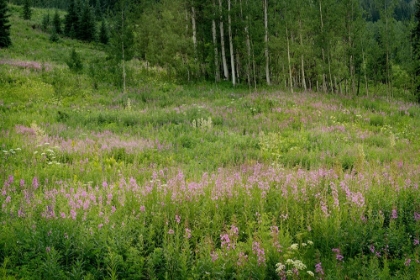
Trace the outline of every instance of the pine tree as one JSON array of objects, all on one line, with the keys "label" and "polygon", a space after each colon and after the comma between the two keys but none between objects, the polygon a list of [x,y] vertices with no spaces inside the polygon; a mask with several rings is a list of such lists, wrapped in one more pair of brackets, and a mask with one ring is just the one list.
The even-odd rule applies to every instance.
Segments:
[{"label": "pine tree", "polygon": [[48,30],[50,26],[51,21],[50,20],[50,16],[49,12],[46,14],[44,14],[42,22],[42,29],[44,32],[48,31]]},{"label": "pine tree", "polygon": [[75,38],[78,30],[79,19],[78,8],[76,4],[75,0],[71,0],[70,5],[69,3],[67,14],[65,17],[65,21],[64,34],[69,37],[74,38]]},{"label": "pine tree", "polygon": [[8,12],[7,1],[5,0],[0,0],[0,48],[4,48],[10,46],[12,42],[11,43],[10,34],[10,26],[8,17],[10,16]]},{"label": "pine tree", "polygon": [[77,37],[77,39],[90,42],[95,40],[96,33],[96,29],[94,15],[91,7],[86,4],[82,9],[82,13],[79,19]]},{"label": "pine tree", "polygon": [[74,48],[73,48],[71,52],[67,61],[66,62],[71,71],[75,72],[77,73],[82,71],[83,69],[83,64],[80,56],[79,53],[78,54]]},{"label": "pine tree", "polygon": [[414,91],[417,98],[417,100],[420,104],[420,1],[417,1],[416,4],[415,20],[416,20],[415,26],[412,32],[412,40],[413,52],[414,60],[413,58],[414,70],[414,74],[415,80]]},{"label": "pine tree", "polygon": [[30,20],[32,15],[32,12],[30,0],[25,0],[24,2],[22,16],[25,20]]},{"label": "pine tree", "polygon": [[56,10],[54,15],[53,20],[52,22],[54,31],[58,34],[61,34],[62,33],[61,20],[61,19],[57,10]]}]

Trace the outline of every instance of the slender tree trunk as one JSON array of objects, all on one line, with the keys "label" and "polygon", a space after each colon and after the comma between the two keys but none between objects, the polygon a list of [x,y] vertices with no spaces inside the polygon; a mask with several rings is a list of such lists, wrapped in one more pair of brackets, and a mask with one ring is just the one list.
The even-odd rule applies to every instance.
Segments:
[{"label": "slender tree trunk", "polygon": [[[301,72],[302,78],[301,76],[302,82],[302,84],[305,91],[307,91],[307,86],[305,76],[304,56],[302,53],[301,55]],[[300,45],[303,51],[304,46],[303,45],[302,27],[302,22],[303,21],[299,20],[300,32]]]},{"label": "slender tree trunk", "polygon": [[[323,22],[322,5],[322,1],[320,0],[319,3],[320,18],[321,30],[321,34],[323,37],[323,29],[324,25]],[[326,80],[326,75],[324,69],[324,67],[321,68],[323,68],[322,72],[323,82],[322,88],[323,86],[323,91],[325,92],[327,91]],[[322,57],[324,64],[323,66],[325,66],[325,52],[324,45],[321,50],[322,52]],[[325,43],[324,41],[323,43]]]},{"label": "slender tree trunk", "polygon": [[232,79],[232,83],[234,87],[236,84],[235,64],[235,58],[233,44],[232,32],[231,23],[231,0],[228,0],[228,28],[229,42],[231,62]]},{"label": "slender tree trunk", "polygon": [[288,33],[288,29],[286,28],[287,46],[288,65],[289,71],[289,87],[292,94],[293,92],[293,85],[292,72],[291,65],[290,50],[289,37]]},{"label": "slender tree trunk", "polygon": [[121,12],[122,26],[121,38],[122,56],[122,64],[123,76],[122,74],[123,82],[123,94],[127,93],[126,92],[126,79],[125,62],[125,57],[124,40],[124,36],[123,38],[124,30],[124,10],[123,8]]},{"label": "slender tree trunk", "polygon": [[[212,20],[212,33],[214,49],[214,53],[215,59],[214,57],[215,69],[215,81],[218,82],[220,81],[219,59],[219,57],[217,43],[217,35],[215,17],[215,13],[214,11],[213,16],[214,16]],[[213,8],[216,9],[216,7],[215,0],[213,0]]]},{"label": "slender tree trunk", "polygon": [[229,79],[229,73],[227,65],[225,48],[224,35],[223,17],[222,12],[222,0],[219,0],[219,4],[220,20],[219,26],[220,26],[221,47],[222,57],[223,71],[224,77],[225,79]]},{"label": "slender tree trunk", "polygon": [[[248,13],[245,18],[245,25],[244,29],[246,40],[247,59],[245,60],[247,61],[246,66],[246,71],[247,81],[249,88],[251,85],[251,81],[250,72],[251,72],[250,68],[251,62],[251,46],[250,42],[249,25],[249,20]],[[241,16],[243,19],[242,0],[240,0],[240,4]],[[245,4],[248,5],[248,3],[246,0]]]},{"label": "slender tree trunk", "polygon": [[270,85],[271,83],[270,79],[269,64],[269,58],[268,39],[269,41],[268,32],[268,5],[267,1],[269,0],[264,0],[264,19],[265,35],[264,39],[265,45],[265,50],[266,66],[265,64],[266,79],[267,85]]},{"label": "slender tree trunk", "polygon": [[196,54],[197,47],[197,43],[196,26],[196,16],[195,9],[192,5],[191,9],[191,13],[192,27],[193,37],[192,37],[194,49],[194,53]]}]

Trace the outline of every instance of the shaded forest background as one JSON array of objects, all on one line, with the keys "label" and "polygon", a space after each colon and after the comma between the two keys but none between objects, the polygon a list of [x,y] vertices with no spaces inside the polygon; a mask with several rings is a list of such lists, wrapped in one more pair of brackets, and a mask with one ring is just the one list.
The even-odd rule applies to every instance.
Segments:
[{"label": "shaded forest background", "polygon": [[[416,17],[417,3],[413,0],[277,0],[211,0],[207,1],[189,0],[147,0],[143,1],[127,0],[92,0],[88,1],[78,0],[32,0],[32,6],[37,7],[67,10],[67,16],[61,20],[64,35],[87,41],[100,41],[107,45],[109,56],[120,62],[136,59],[142,62],[146,68],[160,69],[169,78],[181,82],[202,81],[227,82],[254,87],[261,85],[280,85],[290,90],[308,90],[362,95],[379,94],[390,96],[410,96],[419,100],[417,75],[418,65],[416,53],[417,39],[415,28],[418,23]],[[23,5],[26,0],[10,0],[9,3]]]}]

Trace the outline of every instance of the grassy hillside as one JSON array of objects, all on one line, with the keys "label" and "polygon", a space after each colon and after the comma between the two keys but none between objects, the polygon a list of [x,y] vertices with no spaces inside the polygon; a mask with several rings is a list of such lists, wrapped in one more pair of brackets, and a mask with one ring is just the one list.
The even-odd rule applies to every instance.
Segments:
[{"label": "grassy hillside", "polygon": [[[11,6],[13,47],[0,51],[0,205],[0,278],[5,279],[310,279],[415,279],[420,273],[420,196],[418,185],[420,178],[420,107],[413,103],[376,97],[352,97],[305,92],[293,94],[272,89],[258,91],[208,85],[179,85],[163,80],[158,69],[144,69],[138,60],[128,63],[129,82],[127,92],[121,93],[119,67],[108,60],[103,45],[86,44],[63,38],[54,44],[38,27],[46,10],[35,10],[32,21],[23,21],[19,16],[19,7]],[[71,71],[66,63],[73,48],[80,56],[84,66],[81,72]]]}]

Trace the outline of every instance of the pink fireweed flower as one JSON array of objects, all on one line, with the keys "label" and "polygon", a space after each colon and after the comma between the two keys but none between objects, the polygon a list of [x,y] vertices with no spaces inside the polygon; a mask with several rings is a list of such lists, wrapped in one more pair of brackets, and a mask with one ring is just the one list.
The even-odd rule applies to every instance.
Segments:
[{"label": "pink fireweed flower", "polygon": [[420,213],[416,212],[414,212],[414,217],[415,221],[419,221],[420,219]]},{"label": "pink fireweed flower", "polygon": [[175,220],[177,224],[178,222],[178,225],[181,221],[181,216],[177,215],[175,215]]},{"label": "pink fireweed flower", "polygon": [[50,253],[51,249],[49,246],[47,247],[46,248],[46,252],[49,253]]},{"label": "pink fireweed flower", "polygon": [[397,219],[398,217],[398,213],[396,209],[394,208],[392,211],[391,218],[393,219]]},{"label": "pink fireweed flower", "polygon": [[262,248],[260,243],[256,241],[254,241],[252,245],[252,249],[255,255],[256,253],[258,260],[258,265],[260,265],[264,264],[266,260],[265,259],[265,253],[264,248]]},{"label": "pink fireweed flower", "polygon": [[20,179],[20,187],[24,187],[25,183],[24,179]]},{"label": "pink fireweed flower", "polygon": [[229,243],[231,242],[228,234],[221,234],[220,236],[221,242],[221,246],[222,248],[225,247],[228,249],[230,249],[232,245],[232,244]]},{"label": "pink fireweed flower", "polygon": [[173,229],[169,229],[168,234],[173,235],[174,234],[174,230]]},{"label": "pink fireweed flower", "polygon": [[420,243],[419,244],[419,239],[414,239],[413,244],[415,246],[419,245]]},{"label": "pink fireweed flower", "polygon": [[39,182],[37,177],[34,177],[32,181],[32,185],[35,191],[39,186]]},{"label": "pink fireweed flower", "polygon": [[315,272],[320,274],[323,275],[324,275],[324,272],[322,267],[322,263],[320,262],[316,264],[315,267]]},{"label": "pink fireweed flower", "polygon": [[230,230],[233,235],[238,236],[239,232],[238,226],[237,228],[235,225],[231,225],[231,230]]},{"label": "pink fireweed flower", "polygon": [[141,212],[145,212],[145,207],[143,204],[141,207],[140,205],[140,210]]},{"label": "pink fireweed flower", "polygon": [[76,220],[77,213],[76,212],[74,209],[71,209],[70,214],[72,219],[75,220]]},{"label": "pink fireweed flower", "polygon": [[5,201],[6,203],[10,203],[11,201],[11,197],[9,196],[7,196]]},{"label": "pink fireweed flower", "polygon": [[25,217],[25,214],[22,208],[19,208],[18,213],[18,217]]},{"label": "pink fireweed flower", "polygon": [[404,264],[406,265],[404,266],[410,266],[411,260],[409,257],[408,260],[407,258]]},{"label": "pink fireweed flower", "polygon": [[14,178],[13,175],[10,175],[7,182],[9,185],[13,183],[14,182]]},{"label": "pink fireweed flower", "polygon": [[333,248],[332,251],[336,254],[336,258],[338,261],[342,261],[344,258],[342,254],[341,253],[339,248]]},{"label": "pink fireweed flower", "polygon": [[369,248],[369,250],[372,252],[370,253],[375,253],[375,249],[374,245],[370,245]]},{"label": "pink fireweed flower", "polygon": [[114,213],[116,211],[116,207],[114,206],[112,206],[111,209],[111,213]]},{"label": "pink fireweed flower", "polygon": [[60,213],[61,218],[65,219],[66,218],[66,214],[63,212]]},{"label": "pink fireweed flower", "polygon": [[104,226],[103,225],[102,223],[98,225],[98,229],[100,229]]}]

